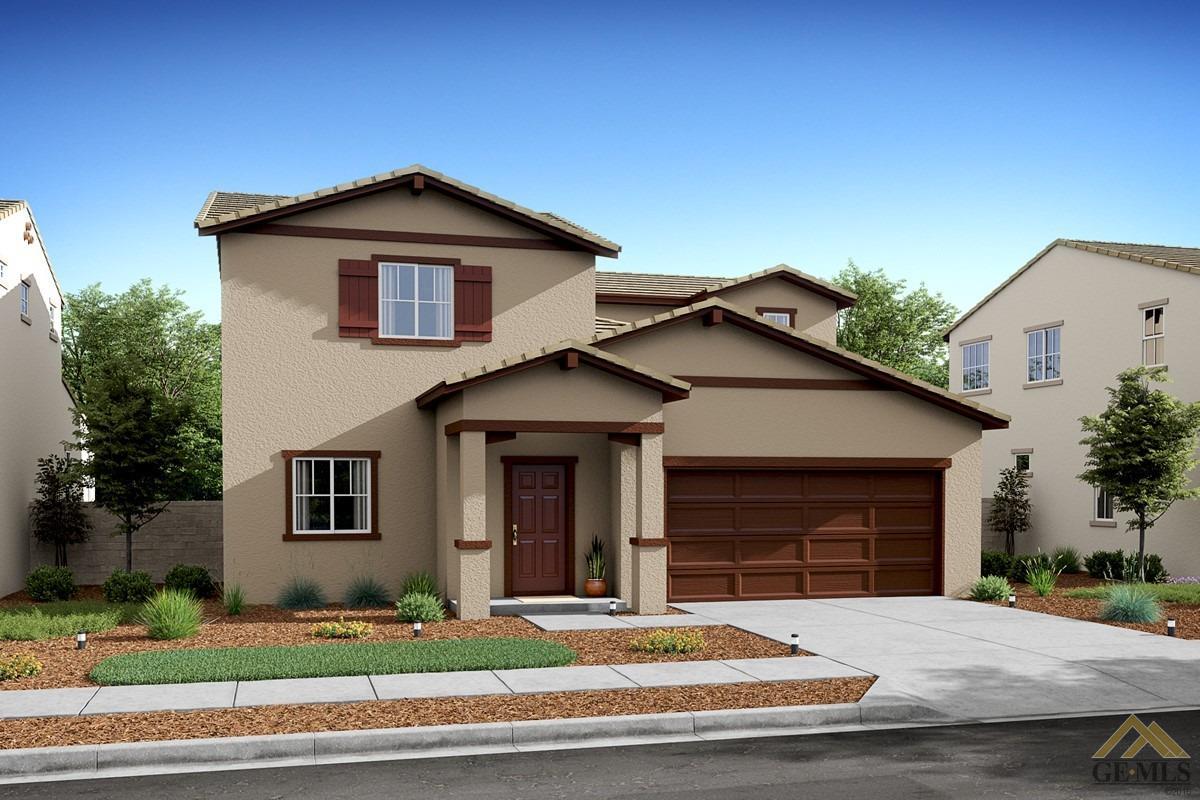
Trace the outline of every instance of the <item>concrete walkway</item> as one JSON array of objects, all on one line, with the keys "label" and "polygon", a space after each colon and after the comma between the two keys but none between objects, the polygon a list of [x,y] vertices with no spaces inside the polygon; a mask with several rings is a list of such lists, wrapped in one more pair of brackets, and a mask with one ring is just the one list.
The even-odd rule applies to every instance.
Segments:
[{"label": "concrete walkway", "polygon": [[777,658],[650,663],[608,666],[581,666],[526,669],[231,682],[0,691],[0,718],[86,715],[174,710],[178,711],[288,704],[328,703],[458,696],[520,694],[629,688],[743,683],[865,676],[863,671],[820,657]]},{"label": "concrete walkway", "polygon": [[679,603],[678,608],[786,643],[797,632],[801,649],[880,677],[870,695],[906,697],[960,720],[989,720],[1015,717],[1200,706],[1200,640],[1183,640],[1111,626],[1004,607],[938,597]]}]

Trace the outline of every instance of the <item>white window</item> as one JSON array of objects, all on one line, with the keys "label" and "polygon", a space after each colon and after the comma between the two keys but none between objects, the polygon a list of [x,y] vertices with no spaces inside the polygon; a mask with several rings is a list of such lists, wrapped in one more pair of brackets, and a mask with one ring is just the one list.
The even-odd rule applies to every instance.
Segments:
[{"label": "white window", "polygon": [[962,346],[962,392],[989,388],[990,384],[989,368],[990,342],[984,341]]},{"label": "white window", "polygon": [[793,324],[792,314],[790,312],[772,311],[765,311],[760,315],[767,321],[777,324],[791,327]]},{"label": "white window", "polygon": [[1094,491],[1094,502],[1093,519],[1097,521],[1111,521],[1115,520],[1113,498],[1107,491],[1098,487],[1093,487]]},{"label": "white window", "polygon": [[384,337],[451,339],[454,331],[453,310],[453,267],[421,264],[381,263],[379,277],[379,336]]},{"label": "white window", "polygon": [[29,285],[23,282],[19,286],[19,310],[21,315],[28,316],[29,310]]},{"label": "white window", "polygon": [[367,458],[320,458],[298,457],[292,459],[293,479],[293,533],[370,533],[372,522],[370,518],[371,461]]},{"label": "white window", "polygon": [[1027,357],[1028,364],[1027,381],[1031,383],[1061,379],[1061,326],[1042,329],[1027,332]]},{"label": "white window", "polygon": [[1165,330],[1164,326],[1165,306],[1158,306],[1144,309],[1142,345],[1144,365],[1153,366],[1166,364],[1165,351]]},{"label": "white window", "polygon": [[52,303],[49,307],[49,315],[50,329],[53,333],[58,331],[58,306]]},{"label": "white window", "polygon": [[1028,453],[1019,453],[1015,455],[1015,466],[1018,471],[1027,473],[1031,471],[1031,458],[1032,454]]},{"label": "white window", "polygon": [[7,267],[6,263],[2,260],[0,260],[0,280],[5,280],[7,272]]}]

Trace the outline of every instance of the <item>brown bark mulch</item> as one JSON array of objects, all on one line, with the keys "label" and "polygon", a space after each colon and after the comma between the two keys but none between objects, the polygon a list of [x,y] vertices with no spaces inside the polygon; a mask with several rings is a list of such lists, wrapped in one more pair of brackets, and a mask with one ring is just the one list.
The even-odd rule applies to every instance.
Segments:
[{"label": "brown bark mulch", "polygon": [[[90,634],[86,650],[77,652],[73,638],[36,642],[0,641],[0,655],[30,653],[45,665],[39,676],[0,682],[0,690],[93,686],[87,675],[97,663],[112,655],[150,650],[287,645],[337,646],[340,642],[313,638],[309,630],[314,622],[339,619],[368,621],[375,627],[367,642],[412,640],[411,624],[398,622],[392,609],[350,610],[333,608],[316,611],[291,612],[271,606],[248,606],[242,616],[226,617],[219,603],[206,603],[205,623],[197,636],[185,640],[157,641],[149,639],[144,626],[123,625],[107,632]],[[699,628],[706,642],[702,651],[681,656],[633,652],[628,645],[639,630],[614,630],[547,632],[518,617],[494,617],[473,622],[454,619],[424,625],[424,639],[485,638],[517,637],[548,640],[560,643],[577,652],[577,665],[769,657],[788,655],[788,646],[726,625]]]},{"label": "brown bark mulch", "polygon": [[874,678],[842,678],[822,680],[555,693],[532,695],[504,695],[316,705],[276,706],[189,712],[163,712],[81,717],[32,718],[0,721],[0,749],[292,733],[601,716],[858,702],[873,682]]}]

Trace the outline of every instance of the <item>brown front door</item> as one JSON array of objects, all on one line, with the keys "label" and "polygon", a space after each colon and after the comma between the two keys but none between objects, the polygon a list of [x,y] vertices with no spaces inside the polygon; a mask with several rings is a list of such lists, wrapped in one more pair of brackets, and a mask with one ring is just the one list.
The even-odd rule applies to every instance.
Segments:
[{"label": "brown front door", "polygon": [[568,505],[567,466],[560,464],[513,463],[509,465],[511,488],[511,514],[509,535],[511,590],[513,595],[568,594]]}]

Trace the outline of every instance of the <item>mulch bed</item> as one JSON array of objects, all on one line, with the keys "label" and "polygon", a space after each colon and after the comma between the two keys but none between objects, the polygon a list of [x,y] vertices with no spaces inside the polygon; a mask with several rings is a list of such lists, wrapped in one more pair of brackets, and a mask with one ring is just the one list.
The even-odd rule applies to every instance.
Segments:
[{"label": "mulch bed", "polygon": [[[1164,619],[1158,623],[1148,624],[1117,622],[1100,619],[1099,614],[1102,600],[1065,597],[1063,590],[1104,585],[1104,581],[1082,574],[1062,574],[1053,594],[1047,598],[1038,597],[1027,584],[1021,583],[1014,584],[1018,607],[1025,610],[1073,618],[1162,635],[1166,634],[1166,617],[1174,617],[1177,621],[1177,637],[1200,640],[1200,606],[1192,604],[1163,603]],[[1006,601],[1000,601],[996,605],[1006,605]]]},{"label": "mulch bed", "polygon": [[547,719],[858,702],[873,682],[874,678],[843,678],[823,680],[556,693],[511,696],[507,695],[316,705],[277,706],[210,711],[125,714],[90,717],[37,718],[0,721],[0,749],[291,733]]},{"label": "mulch bed", "polygon": [[[375,628],[367,642],[412,640],[411,624],[398,622],[391,609],[361,610],[328,609],[317,611],[292,612],[266,605],[248,606],[242,616],[226,617],[219,603],[206,603],[205,624],[197,636],[184,640],[161,642],[149,639],[143,626],[123,625],[110,631],[88,635],[88,649],[77,652],[73,639],[61,639],[38,642],[0,641],[0,655],[31,653],[43,663],[44,671],[38,676],[1,682],[0,690],[94,686],[87,676],[96,663],[112,655],[150,650],[311,644],[336,647],[340,642],[313,638],[309,631],[314,622],[339,619],[369,621]],[[520,637],[558,642],[577,652],[577,665],[585,665],[787,656],[788,646],[727,626],[700,627],[706,643],[702,652],[683,655],[666,655],[634,652],[628,647],[637,630],[617,630],[546,632],[518,617],[496,617],[473,621],[451,620],[424,625],[423,639]],[[26,604],[15,595],[0,601],[0,606]]]}]

